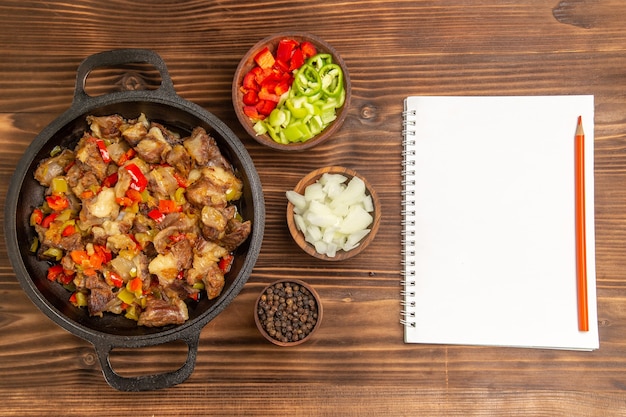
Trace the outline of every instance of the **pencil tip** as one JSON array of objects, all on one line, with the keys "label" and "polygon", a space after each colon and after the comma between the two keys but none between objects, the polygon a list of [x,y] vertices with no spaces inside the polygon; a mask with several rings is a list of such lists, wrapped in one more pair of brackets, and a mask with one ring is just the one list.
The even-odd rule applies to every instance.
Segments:
[{"label": "pencil tip", "polygon": [[582,125],[582,117],[580,114],[578,117],[578,125]]}]

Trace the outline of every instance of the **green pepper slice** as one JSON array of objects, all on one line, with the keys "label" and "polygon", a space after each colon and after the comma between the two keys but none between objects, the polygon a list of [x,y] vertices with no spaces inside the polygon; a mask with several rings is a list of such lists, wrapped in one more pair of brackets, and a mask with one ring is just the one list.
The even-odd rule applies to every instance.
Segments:
[{"label": "green pepper slice", "polygon": [[330,54],[326,53],[319,53],[312,57],[307,61],[307,64],[313,67],[317,70],[319,71],[322,67],[328,64],[332,63],[332,57]]},{"label": "green pepper slice", "polygon": [[310,96],[315,94],[321,90],[321,84],[322,84],[320,76],[317,70],[313,67],[305,63],[297,72],[294,79],[293,84],[296,88],[298,92],[305,96]]},{"label": "green pepper slice", "polygon": [[343,73],[341,68],[339,65],[330,63],[324,66],[319,70],[319,74],[322,84],[322,91],[329,96],[336,97],[340,95],[343,90]]}]

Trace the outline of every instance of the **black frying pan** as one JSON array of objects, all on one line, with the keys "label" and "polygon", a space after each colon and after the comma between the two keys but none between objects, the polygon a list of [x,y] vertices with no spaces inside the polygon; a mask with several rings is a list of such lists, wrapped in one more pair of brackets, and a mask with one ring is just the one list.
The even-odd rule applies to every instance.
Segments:
[{"label": "black frying pan", "polygon": [[[183,382],[192,374],[195,365],[200,334],[203,327],[226,307],[242,289],[252,271],[261,247],[264,229],[265,209],[262,188],[256,169],[245,147],[229,128],[211,113],[177,95],[165,64],[159,55],[149,50],[137,49],[121,49],[95,54],[84,60],[78,68],[74,97],[71,107],[49,125],[35,138],[19,162],[11,181],[5,205],[5,233],[9,257],[21,286],[36,306],[56,323],[69,332],[94,344],[106,380],[112,387],[124,391],[140,391],[164,388]],[[137,118],[142,111],[151,120],[159,122],[185,136],[196,126],[202,126],[215,138],[222,152],[234,166],[244,183],[244,192],[239,208],[243,218],[252,220],[252,231],[247,241],[237,249],[234,265],[226,277],[226,283],[220,296],[211,300],[205,299],[189,305],[189,320],[181,325],[172,325],[158,328],[138,327],[136,323],[121,316],[90,317],[85,310],[76,308],[68,302],[68,292],[58,284],[49,282],[45,277],[49,264],[38,259],[28,250],[35,234],[28,221],[33,208],[42,203],[44,190],[34,178],[33,174],[39,162],[49,155],[54,146],[74,147],[83,132],[87,129],[86,116],[119,114],[126,118]],[[183,366],[175,371],[153,375],[134,377],[123,377],[114,371],[108,359],[113,348],[136,348],[156,345],[182,339],[188,346],[188,356]],[[85,82],[90,72],[99,67],[112,67],[133,63],[151,64],[160,72],[161,84],[157,90],[125,91],[94,97],[85,94]]]}]

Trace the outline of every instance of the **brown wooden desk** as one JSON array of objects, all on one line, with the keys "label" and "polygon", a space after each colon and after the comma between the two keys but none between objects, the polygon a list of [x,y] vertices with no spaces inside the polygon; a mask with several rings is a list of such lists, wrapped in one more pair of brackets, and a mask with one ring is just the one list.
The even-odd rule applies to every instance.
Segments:
[{"label": "brown wooden desk", "polygon": [[[85,56],[108,49],[131,47],[152,48],[166,60],[178,94],[216,114],[242,138],[254,160],[263,183],[268,211],[264,244],[253,274],[237,299],[203,329],[196,369],[184,384],[157,392],[121,393],[110,388],[104,380],[91,345],[61,329],[38,310],[21,290],[8,260],[4,240],[0,244],[0,415],[137,416],[219,415],[224,416],[604,416],[626,416],[626,89],[626,3],[619,0],[417,1],[276,2],[196,1],[39,2],[0,1],[0,189],[3,202],[10,176],[22,154],[35,135],[71,104],[76,68]],[[597,271],[600,349],[591,353],[505,348],[415,345],[403,344],[400,320],[400,162],[403,97],[410,94],[506,95],[595,94]],[[276,32],[295,29],[312,32],[328,40],[343,56],[352,74],[353,102],[344,126],[329,143],[297,156],[282,154],[261,146],[248,137],[235,118],[230,96],[232,76],[241,56],[259,39]],[[284,192],[313,168],[331,164],[346,165],[362,173],[374,184],[384,204],[381,228],[374,243],[360,256],[344,263],[324,263],[313,259],[293,245],[284,221]],[[324,301],[324,324],[313,340],[290,350],[266,343],[253,325],[252,310],[254,299],[265,284],[284,277],[300,277],[315,286]],[[167,370],[186,356],[179,345],[117,353],[114,365],[143,372]]]}]

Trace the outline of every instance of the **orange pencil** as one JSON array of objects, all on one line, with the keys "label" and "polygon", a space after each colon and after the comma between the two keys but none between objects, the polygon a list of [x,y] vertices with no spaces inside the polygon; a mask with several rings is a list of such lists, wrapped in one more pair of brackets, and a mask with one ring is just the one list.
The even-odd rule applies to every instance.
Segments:
[{"label": "orange pencil", "polygon": [[578,310],[578,323],[580,331],[589,331],[588,315],[587,282],[586,247],[585,200],[585,186],[584,141],[584,134],[582,124],[582,117],[579,115],[575,137],[575,183],[576,221],[576,248],[577,270],[577,288]]}]

